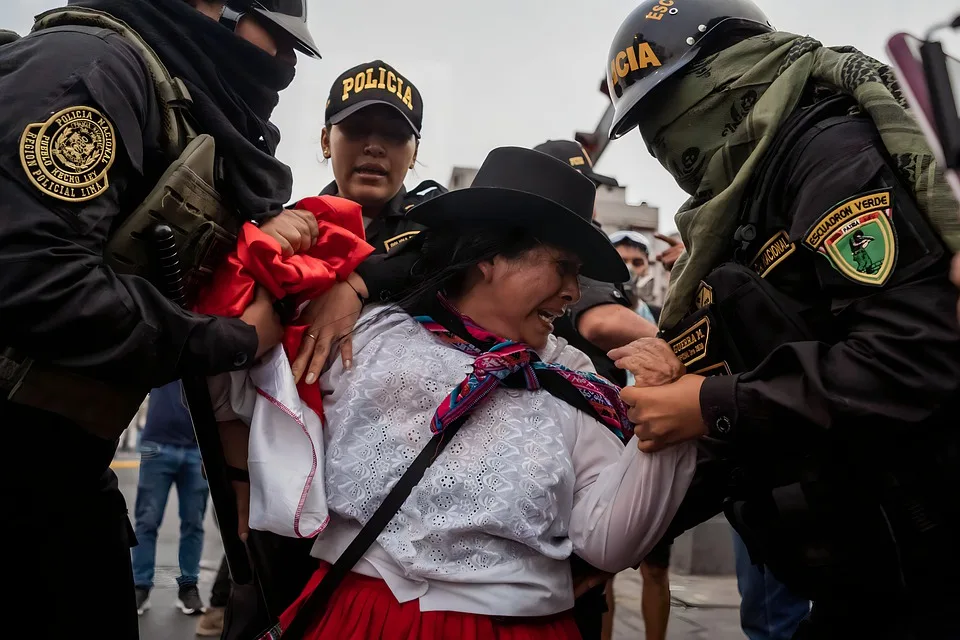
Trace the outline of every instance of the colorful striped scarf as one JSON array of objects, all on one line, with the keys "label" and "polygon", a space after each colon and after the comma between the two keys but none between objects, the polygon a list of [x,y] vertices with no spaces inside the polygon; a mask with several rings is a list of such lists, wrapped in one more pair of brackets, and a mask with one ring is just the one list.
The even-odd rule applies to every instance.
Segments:
[{"label": "colorful striped scarf", "polygon": [[[555,376],[577,391],[584,402],[570,402],[584,408],[615,434],[621,441],[626,442],[633,433],[626,408],[620,398],[618,387],[598,375],[588,372],[575,371],[557,364],[543,362],[533,348],[528,345],[504,339],[482,328],[469,318],[461,314],[442,295],[438,295],[439,304],[436,315],[448,315],[444,324],[429,315],[419,315],[414,318],[442,341],[476,358],[472,371],[447,397],[438,408],[431,422],[431,430],[437,434],[457,419],[469,414],[499,386],[518,387],[520,382],[514,374],[519,374],[526,389],[537,390],[546,387],[544,378]],[[450,329],[447,325],[461,325],[469,340]]]}]

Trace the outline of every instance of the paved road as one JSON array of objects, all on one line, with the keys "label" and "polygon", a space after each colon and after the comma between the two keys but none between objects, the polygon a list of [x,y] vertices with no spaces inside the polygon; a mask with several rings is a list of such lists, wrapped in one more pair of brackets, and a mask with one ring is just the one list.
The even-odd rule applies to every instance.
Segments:
[{"label": "paved road", "polygon": [[[671,580],[673,602],[667,640],[745,640],[739,628],[738,599],[735,580],[731,578],[706,578],[673,576]],[[158,537],[155,586],[151,594],[151,608],[140,618],[141,640],[191,640],[195,638],[196,617],[188,617],[175,608],[178,546],[178,506],[174,490],[168,500],[166,515]],[[638,572],[630,571],[618,576],[615,591],[617,603],[614,640],[644,640],[640,601],[641,580]],[[200,588],[205,604],[209,599],[210,589],[221,558],[220,540],[209,507],[206,522]],[[114,466],[132,514],[138,476],[137,460],[121,453]]]}]

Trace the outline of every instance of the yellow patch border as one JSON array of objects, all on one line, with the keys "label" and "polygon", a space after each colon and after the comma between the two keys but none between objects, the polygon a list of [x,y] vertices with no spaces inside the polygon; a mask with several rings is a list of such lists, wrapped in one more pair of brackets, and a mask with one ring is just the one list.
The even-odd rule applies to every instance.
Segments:
[{"label": "yellow patch border", "polygon": [[[44,122],[30,123],[25,127],[20,139],[20,156],[21,164],[29,180],[40,192],[62,201],[74,203],[85,202],[96,198],[106,191],[109,186],[107,175],[116,158],[116,137],[113,125],[98,109],[84,105],[75,105],[56,112]],[[85,119],[90,121],[101,130],[104,138],[102,146],[98,151],[101,159],[90,168],[97,170],[89,172],[78,182],[67,181],[51,173],[41,160],[43,148],[49,149],[51,136],[50,131],[51,127],[59,124],[57,121],[72,112],[81,112],[85,118],[79,115],[71,121]]]},{"label": "yellow patch border", "polygon": [[[854,218],[872,211],[891,208],[895,205],[891,189],[879,189],[873,191],[857,195],[841,202],[817,220],[805,236],[803,244],[811,250],[818,251],[829,236]],[[864,202],[881,195],[887,195],[887,201],[886,205],[871,205],[867,208],[862,208]],[[824,226],[825,221],[832,220],[831,222]],[[850,211],[845,213],[848,207]]]},{"label": "yellow patch border", "polygon": [[411,231],[400,234],[384,241],[384,247],[386,251],[390,251],[393,248],[401,244],[411,237],[420,234],[419,230],[415,231]]},{"label": "yellow patch border", "polygon": [[[696,362],[706,357],[710,334],[710,326],[709,317],[705,316],[692,325],[692,326],[668,343],[680,361],[687,367]],[[702,342],[703,346],[701,352],[697,355],[684,361],[680,354],[687,348],[700,344]],[[703,340],[695,338],[688,344],[683,343],[686,339],[691,338],[694,333],[699,329],[703,329],[705,327]]]},{"label": "yellow patch border", "polygon": [[[788,233],[784,230],[780,230],[775,234],[763,245],[750,262],[750,268],[762,278],[765,278],[771,271],[785,260],[796,251],[796,244],[790,241]],[[787,243],[787,249],[771,263],[764,268],[759,267],[760,258],[764,255],[766,251],[772,247],[776,241],[782,239]]]},{"label": "yellow patch border", "polygon": [[[843,201],[817,220],[806,235],[803,242],[804,246],[823,255],[840,274],[857,283],[882,287],[893,273],[897,250],[896,237],[891,215],[894,207],[894,198],[892,190],[884,188],[860,194]],[[883,222],[878,224],[885,243],[882,271],[876,274],[866,274],[856,271],[843,257],[836,248],[836,243],[823,247],[832,235],[854,220],[874,212],[878,213]],[[875,203],[870,201],[882,196],[886,197],[885,202]]]},{"label": "yellow patch border", "polygon": [[696,304],[698,309],[702,308],[713,303],[713,288],[704,281],[701,281],[696,294]]}]

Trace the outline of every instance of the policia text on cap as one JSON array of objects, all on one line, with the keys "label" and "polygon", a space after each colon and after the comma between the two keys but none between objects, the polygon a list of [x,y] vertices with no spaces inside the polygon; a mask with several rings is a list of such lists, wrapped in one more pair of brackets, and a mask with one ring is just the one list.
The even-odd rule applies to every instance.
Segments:
[{"label": "policia text on cap", "polygon": [[[67,637],[79,629],[95,630],[104,637],[127,639],[139,636],[128,548],[133,542],[115,475],[108,469],[120,434],[149,389],[187,375],[206,375],[242,368],[281,339],[281,326],[269,299],[262,296],[238,319],[195,316],[167,298],[152,284],[143,233],[124,236],[117,230],[141,225],[139,202],[153,198],[160,177],[174,193],[184,185],[182,208],[151,200],[150,208],[177,217],[177,246],[198,248],[181,254],[186,284],[197,285],[210,270],[205,261],[230,247],[236,227],[251,219],[291,250],[310,244],[318,234],[314,220],[283,209],[291,194],[291,171],[273,157],[280,134],[268,120],[281,92],[294,78],[294,49],[316,56],[302,3],[284,2],[282,12],[270,0],[226,4],[204,0],[82,0],[41,15],[31,34],[0,47],[0,91],[5,96],[0,125],[0,344],[0,417],[10,455],[3,466],[3,486],[18,488],[6,510],[5,528],[21,585],[8,603],[12,610],[30,610],[39,602],[56,604],[56,614],[31,618],[31,632],[39,637]],[[85,586],[64,597],[57,576],[67,567]],[[43,451],[44,467],[38,472],[33,454]],[[30,562],[29,567],[16,567],[18,557]]]},{"label": "policia text on cap", "polygon": [[641,447],[652,452],[679,441],[703,437],[704,460],[670,536],[724,511],[745,542],[755,563],[763,564],[793,592],[815,602],[797,637],[942,638],[960,635],[956,615],[924,605],[928,593],[955,594],[960,569],[957,416],[960,411],[960,344],[953,291],[947,276],[951,249],[957,250],[956,206],[921,132],[908,113],[889,69],[851,48],[829,49],[812,39],[775,31],[758,7],[746,0],[646,1],[630,14],[613,40],[608,60],[608,85],[615,108],[612,138],[638,128],[650,151],[692,197],[676,217],[688,252],[678,261],[661,317],[663,335],[687,373],[670,384],[623,390]]}]

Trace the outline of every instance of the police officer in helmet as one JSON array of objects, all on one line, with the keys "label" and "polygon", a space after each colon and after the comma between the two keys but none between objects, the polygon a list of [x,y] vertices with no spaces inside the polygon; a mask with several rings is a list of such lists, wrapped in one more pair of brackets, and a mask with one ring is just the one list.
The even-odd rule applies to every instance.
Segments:
[{"label": "police officer in helmet", "polygon": [[[956,415],[960,409],[960,338],[948,274],[951,250],[960,247],[954,203],[920,129],[909,115],[890,69],[851,48],[826,48],[814,39],[775,30],[759,8],[747,0],[646,0],[627,17],[611,45],[607,69],[608,85],[615,108],[611,138],[638,129],[648,149],[690,196],[676,217],[687,251],[676,264],[662,314],[660,349],[641,342],[618,352],[619,364],[644,375],[647,386],[624,390],[641,448],[651,452],[694,437],[703,442],[699,473],[669,536],[723,511],[744,540],[754,562],[765,566],[796,595],[814,600],[813,612],[798,631],[799,637],[939,638],[960,635],[956,617],[926,603],[930,592],[951,593],[958,570],[958,479]],[[675,366],[654,383],[653,371],[663,371],[663,353]]]},{"label": "police officer in helmet", "polygon": [[315,241],[318,231],[312,215],[283,210],[292,190],[291,171],[274,157],[280,134],[269,118],[281,91],[294,79],[295,51],[319,57],[306,26],[306,0],[78,0],[40,15],[30,34],[18,39],[6,32],[0,51],[0,93],[5,97],[0,130],[0,416],[7,452],[1,480],[10,498],[4,506],[5,547],[14,564],[6,567],[18,584],[6,601],[9,611],[45,611],[28,617],[29,635],[64,638],[81,630],[120,640],[139,637],[128,546],[135,544],[115,475],[109,468],[120,435],[148,390],[189,374],[209,375],[243,368],[278,343],[283,331],[269,296],[261,294],[239,319],[194,315],[163,294],[151,259],[148,233],[158,221],[174,228],[188,294],[200,290],[219,256],[232,249],[239,224],[252,220],[291,252]]}]

